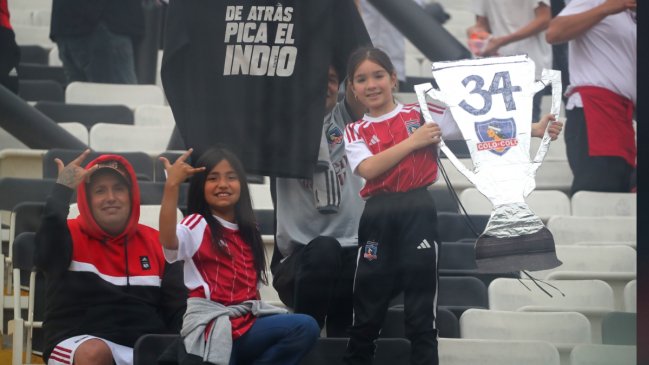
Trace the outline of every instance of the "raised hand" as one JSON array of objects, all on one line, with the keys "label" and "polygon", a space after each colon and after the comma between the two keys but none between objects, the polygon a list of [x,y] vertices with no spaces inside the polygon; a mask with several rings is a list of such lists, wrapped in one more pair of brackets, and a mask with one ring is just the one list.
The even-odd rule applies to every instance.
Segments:
[{"label": "raised hand", "polygon": [[92,173],[98,166],[96,164],[87,170],[82,167],[81,164],[90,152],[90,149],[86,149],[76,158],[66,165],[59,158],[55,158],[54,162],[57,164],[58,172],[57,183],[64,185],[72,189],[74,189]]},{"label": "raised hand", "polygon": [[488,39],[487,44],[484,49],[480,52],[479,51],[478,56],[485,57],[492,56],[496,56],[498,55],[498,51],[502,45],[502,37],[493,37],[493,36]]},{"label": "raised hand", "polygon": [[160,157],[159,159],[163,164],[167,175],[166,184],[170,184],[175,186],[179,186],[182,183],[188,178],[197,173],[205,170],[205,167],[194,168],[186,162],[194,149],[190,149],[186,151],[172,164],[170,162],[166,157]]}]

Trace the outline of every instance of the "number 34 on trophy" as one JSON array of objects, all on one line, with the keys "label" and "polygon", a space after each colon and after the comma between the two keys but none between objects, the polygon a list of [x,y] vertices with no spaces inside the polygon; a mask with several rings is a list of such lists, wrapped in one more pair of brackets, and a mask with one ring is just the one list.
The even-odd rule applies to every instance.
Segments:
[{"label": "number 34 on trophy", "polygon": [[426,122],[432,121],[427,108],[426,96],[446,104],[457,124],[468,147],[474,167],[470,170],[441,142],[440,148],[450,161],[494,206],[487,226],[476,242],[476,262],[479,272],[511,272],[527,270],[542,270],[556,267],[562,264],[557,258],[552,234],[526,204],[524,199],[534,190],[536,172],[549,148],[550,140],[547,131],[539,148],[534,157],[530,158],[531,115],[533,95],[552,83],[552,100],[551,113],[558,119],[561,100],[560,71],[543,70],[541,80],[534,80],[535,68],[534,62],[525,55],[518,55],[433,63],[432,72],[439,89],[434,89],[430,83],[414,86]]}]

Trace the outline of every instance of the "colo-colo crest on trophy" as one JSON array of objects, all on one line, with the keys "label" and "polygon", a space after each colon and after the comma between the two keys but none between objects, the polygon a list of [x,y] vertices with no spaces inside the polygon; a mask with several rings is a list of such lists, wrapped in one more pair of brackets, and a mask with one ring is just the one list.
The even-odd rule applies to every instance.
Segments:
[{"label": "colo-colo crest on trophy", "polygon": [[534,159],[530,158],[531,116],[533,96],[547,85],[552,83],[552,102],[551,113],[559,117],[561,90],[560,71],[543,69],[541,81],[534,81],[535,63],[525,55],[498,57],[433,63],[432,72],[439,88],[435,89],[430,83],[416,85],[415,89],[425,122],[433,122],[427,108],[426,95],[447,105],[458,125],[467,144],[474,167],[471,171],[458,159],[442,141],[439,146],[450,161],[494,206],[487,226],[475,243],[476,266],[480,272],[507,272],[550,269],[562,264],[557,258],[552,234],[526,204],[525,199],[535,188],[535,175],[547,152],[550,142],[547,129]]}]

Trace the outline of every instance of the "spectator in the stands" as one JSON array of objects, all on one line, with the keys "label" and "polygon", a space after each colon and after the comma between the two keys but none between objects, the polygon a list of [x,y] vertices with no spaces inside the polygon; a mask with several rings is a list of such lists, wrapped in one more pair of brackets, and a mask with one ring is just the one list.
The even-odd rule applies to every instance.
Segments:
[{"label": "spectator in the stands", "polygon": [[[18,88],[17,68],[20,58],[20,50],[15,40],[15,36],[10,21],[10,17],[7,0],[0,0],[0,84],[17,94]],[[13,0],[17,1],[21,0]]]},{"label": "spectator in the stands", "polygon": [[[490,34],[486,47],[476,55],[481,56],[507,56],[519,54],[527,54],[534,62],[536,67],[535,78],[539,81],[543,68],[550,69],[552,65],[552,51],[550,45],[544,40],[544,32],[551,19],[551,13],[550,0],[473,0],[473,11],[476,16],[476,23],[468,29],[468,34],[484,32]],[[540,120],[541,112],[540,108],[543,92],[539,92],[534,95],[532,111],[532,121]]]},{"label": "spectator in the stands", "polygon": [[[81,165],[91,151],[87,150],[67,165],[56,159],[59,172],[56,184],[47,200],[40,229],[36,235],[35,265],[45,274],[44,358],[48,365],[131,365],[133,361],[133,346],[141,335],[149,333],[179,333],[186,304],[187,292],[183,284],[182,265],[166,263],[159,243],[157,230],[138,223],[140,210],[139,189],[133,168],[123,156],[103,155],[90,162],[85,170]],[[75,189],[80,213],[78,217],[67,220],[70,199]]]},{"label": "spectator in the stands", "polygon": [[[406,54],[405,47],[406,43],[404,35],[398,30],[367,0],[354,0],[356,3],[370,37],[374,46],[386,52],[392,61],[395,68],[399,84],[403,85],[406,81],[406,75],[405,60]],[[420,6],[424,6],[424,0],[414,0]],[[412,90],[402,90],[405,92],[412,92]]]},{"label": "spectator in the stands", "polygon": [[60,58],[69,82],[78,81],[105,83],[136,84],[137,80],[135,69],[134,46],[144,32],[144,18],[141,0],[53,0],[52,7],[50,38],[57,43]]},{"label": "spectator in the stands", "polygon": [[637,98],[637,37],[636,0],[571,0],[550,24],[546,37],[551,44],[569,42],[569,62],[570,84],[566,93],[569,97],[566,107],[567,120],[565,137],[568,161],[574,177],[571,189],[572,193],[582,190],[612,192],[633,192],[632,174],[636,165],[636,145],[633,121]]}]

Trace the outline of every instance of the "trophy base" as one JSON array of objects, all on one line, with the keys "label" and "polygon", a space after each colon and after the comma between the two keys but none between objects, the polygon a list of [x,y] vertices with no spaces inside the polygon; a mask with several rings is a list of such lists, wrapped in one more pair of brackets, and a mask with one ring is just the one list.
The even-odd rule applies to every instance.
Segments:
[{"label": "trophy base", "polygon": [[476,242],[475,246],[476,264],[478,272],[483,273],[494,273],[513,272],[525,270],[532,271],[551,269],[561,265],[563,263],[557,258],[552,233],[544,227],[535,233],[513,237],[497,237],[485,235],[481,235]]}]

